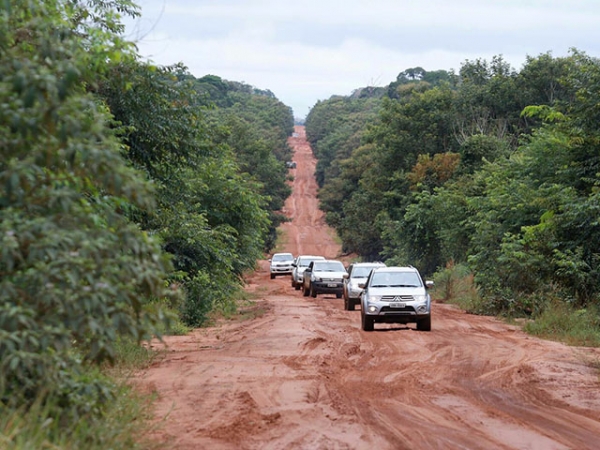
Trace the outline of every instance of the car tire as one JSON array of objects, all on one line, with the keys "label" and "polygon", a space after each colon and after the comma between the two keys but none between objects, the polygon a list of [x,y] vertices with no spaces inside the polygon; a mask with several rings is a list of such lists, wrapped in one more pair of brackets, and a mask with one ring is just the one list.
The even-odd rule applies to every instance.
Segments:
[{"label": "car tire", "polygon": [[291,280],[291,287],[294,288],[296,287],[296,284],[293,278]]},{"label": "car tire", "polygon": [[354,311],[355,309],[355,305],[354,301],[348,298],[347,309],[349,311]]},{"label": "car tire", "polygon": [[318,297],[317,296],[317,294],[314,288],[311,283],[310,294],[310,296],[314,298]]},{"label": "car tire", "polygon": [[338,298],[338,299],[342,297],[342,294],[340,293],[336,293],[336,298]]},{"label": "car tire", "polygon": [[361,320],[362,330],[367,332],[374,331],[374,319],[370,317],[365,314],[361,314]]},{"label": "car tire", "polygon": [[270,278],[273,279],[275,279],[276,275],[274,274],[270,274]]},{"label": "car tire", "polygon": [[428,318],[418,320],[416,324],[416,327],[418,331],[431,331],[431,316],[426,317]]},{"label": "car tire", "polygon": [[349,309],[349,300],[345,294],[344,296],[344,310],[348,311]]},{"label": "car tire", "polygon": [[309,289],[307,289],[307,288],[303,286],[303,295],[304,297],[308,297],[309,295]]},{"label": "car tire", "polygon": [[300,290],[301,288],[301,286],[297,283],[295,283],[294,288],[295,286],[295,290]]}]

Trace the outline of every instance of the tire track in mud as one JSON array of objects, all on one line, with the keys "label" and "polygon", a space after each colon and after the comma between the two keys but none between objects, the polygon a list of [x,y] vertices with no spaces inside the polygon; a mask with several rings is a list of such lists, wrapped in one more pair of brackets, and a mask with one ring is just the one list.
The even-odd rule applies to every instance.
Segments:
[{"label": "tire track in mud", "polygon": [[[157,394],[155,414],[160,427],[153,434],[160,443],[178,449],[294,449],[414,449],[596,449],[600,432],[600,388],[597,371],[585,363],[586,359],[600,361],[599,350],[574,348],[529,337],[513,326],[506,325],[492,318],[468,315],[449,305],[435,303],[432,332],[416,332],[413,327],[381,324],[368,334],[360,330],[360,311],[344,311],[343,301],[332,296],[304,297],[290,286],[289,277],[270,280],[267,261],[262,261],[258,270],[248,279],[256,307],[264,309],[265,314],[250,321],[221,321],[214,327],[194,331],[190,336],[165,338],[168,345],[164,358],[138,377],[140,389]],[[281,251],[338,257],[340,250],[317,207],[314,158],[305,138],[303,127],[298,127],[290,143],[295,150],[292,191],[284,210],[292,220],[282,225],[286,240]]]}]

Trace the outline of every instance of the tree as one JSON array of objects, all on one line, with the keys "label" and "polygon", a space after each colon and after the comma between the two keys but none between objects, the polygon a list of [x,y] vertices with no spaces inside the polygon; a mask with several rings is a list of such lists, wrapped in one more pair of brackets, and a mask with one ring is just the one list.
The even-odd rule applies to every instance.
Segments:
[{"label": "tree", "polygon": [[156,333],[161,314],[152,301],[175,296],[164,282],[171,265],[155,240],[126,219],[128,209],[151,210],[154,204],[152,189],[139,173],[128,166],[121,156],[122,145],[112,128],[110,112],[85,89],[106,75],[107,61],[133,57],[114,31],[120,29],[112,16],[113,7],[129,11],[129,2],[100,2],[72,3],[45,1],[8,3],[0,14],[0,29],[4,31],[0,47],[0,230],[2,245],[0,258],[0,395],[3,402],[15,407],[44,395],[58,401],[65,419],[75,419],[83,412],[98,413],[110,390],[100,382],[87,382],[81,377],[87,363],[99,363],[114,356],[117,336],[144,340]]}]

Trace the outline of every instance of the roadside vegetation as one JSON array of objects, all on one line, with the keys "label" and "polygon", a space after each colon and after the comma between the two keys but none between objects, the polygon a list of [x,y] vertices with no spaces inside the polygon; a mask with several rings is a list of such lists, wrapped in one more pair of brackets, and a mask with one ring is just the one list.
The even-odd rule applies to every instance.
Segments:
[{"label": "roadside vegetation", "polygon": [[468,312],[523,320],[526,330],[536,335],[580,345],[597,345],[600,332],[600,234],[599,213],[600,172],[599,143],[600,61],[574,48],[568,57],[553,57],[550,53],[528,57],[521,70],[515,70],[499,56],[486,60],[466,61],[457,72],[427,71],[418,67],[404,71],[386,88],[360,89],[348,97],[333,97],[314,106],[306,120],[307,136],[322,168],[319,176],[321,205],[328,223],[337,229],[345,252],[358,254],[363,260],[382,260],[390,264],[412,264],[437,283],[436,294],[445,301],[456,302]]},{"label": "roadside vegetation", "polygon": [[278,212],[289,192],[285,162],[291,156],[286,140],[293,130],[292,111],[270,92],[210,75],[197,79],[181,64],[161,68],[141,61],[132,43],[123,39],[122,15],[137,17],[139,8],[128,0],[99,1],[19,0],[0,4],[0,274],[0,448],[7,449],[149,448],[144,440],[149,398],[141,397],[127,386],[127,371],[140,369],[156,356],[142,344],[165,334],[182,334],[205,323],[213,310],[235,311],[244,276],[274,244],[277,226],[283,218]]}]

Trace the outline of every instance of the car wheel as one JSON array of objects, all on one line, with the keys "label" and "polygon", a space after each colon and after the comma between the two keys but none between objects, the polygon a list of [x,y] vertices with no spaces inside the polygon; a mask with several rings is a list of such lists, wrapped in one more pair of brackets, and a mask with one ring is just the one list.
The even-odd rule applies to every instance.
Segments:
[{"label": "car wheel", "polygon": [[301,288],[301,286],[297,283],[295,283],[294,288],[295,286],[295,290],[300,290]]},{"label": "car wheel", "polygon": [[291,280],[291,287],[295,288],[296,286],[296,285],[293,278]]},{"label": "car wheel", "polygon": [[340,293],[336,293],[336,298],[338,298],[338,299],[342,297],[342,294]]},{"label": "car wheel", "polygon": [[309,297],[309,289],[307,289],[307,288],[303,286],[303,296],[307,297],[308,295]]},{"label": "car wheel", "polygon": [[375,330],[374,329],[374,319],[370,317],[365,314],[361,314],[362,330],[367,332]]},{"label": "car wheel", "polygon": [[349,311],[353,311],[355,310],[355,306],[354,301],[348,298],[347,310]]},{"label": "car wheel", "polygon": [[344,297],[344,310],[349,310],[349,300],[345,294]]},{"label": "car wheel", "polygon": [[426,317],[428,318],[418,320],[416,328],[420,331],[431,331],[431,316]]},{"label": "car wheel", "polygon": [[310,295],[311,297],[316,298],[317,296],[317,294],[314,288],[311,283],[310,291]]},{"label": "car wheel", "polygon": [[274,274],[270,274],[270,278],[273,279],[275,279],[276,275]]}]

